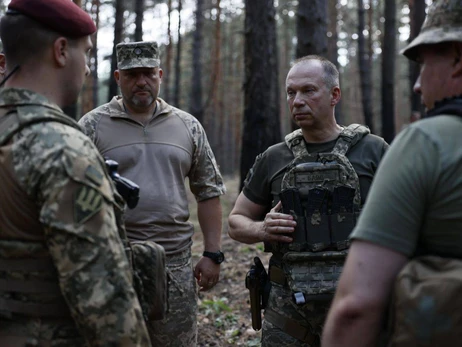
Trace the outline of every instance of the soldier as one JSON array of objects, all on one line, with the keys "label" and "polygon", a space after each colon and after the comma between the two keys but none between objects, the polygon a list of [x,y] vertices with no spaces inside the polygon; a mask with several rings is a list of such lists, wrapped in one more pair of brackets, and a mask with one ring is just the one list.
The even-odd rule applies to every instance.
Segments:
[{"label": "soldier", "polygon": [[341,97],[338,69],[332,63],[320,56],[306,56],[296,61],[287,75],[286,84],[287,99],[293,121],[302,128],[286,136],[285,141],[270,147],[257,158],[245,181],[244,187],[229,217],[229,233],[232,238],[245,243],[265,242],[265,249],[273,253],[269,267],[271,287],[265,313],[262,334],[262,346],[319,346],[321,331],[347,250],[346,239],[354,224],[358,212],[365,200],[377,167],[388,145],[383,139],[369,133],[368,129],[360,125],[341,126],[336,123],[334,110]]},{"label": "soldier", "polygon": [[[103,155],[120,162],[120,173],[142,186],[138,207],[127,212],[125,223],[129,240],[153,240],[165,248],[167,267],[173,276],[168,286],[168,313],[164,319],[149,322],[148,327],[153,345],[194,347],[197,339],[196,315],[197,307],[194,275],[202,290],[212,289],[219,279],[220,265],[224,258],[220,248],[222,223],[220,197],[225,191],[223,181],[203,128],[193,116],[168,104],[158,97],[162,75],[157,42],[134,42],[117,44],[118,69],[113,73],[122,95],[86,114],[79,122]],[[189,187],[196,198],[199,223],[204,236],[204,254],[196,265],[193,274],[191,260],[191,250],[193,226],[189,221],[189,213],[185,182],[189,178]]]},{"label": "soldier", "polygon": [[132,276],[118,230],[121,226],[116,217],[123,207],[106,172],[102,158],[93,144],[81,131],[77,123],[63,113],[60,108],[75,102],[89,69],[85,58],[92,47],[90,35],[97,30],[89,15],[69,0],[12,0],[0,22],[0,33],[6,59],[9,78],[0,93],[0,222],[0,346],[149,346],[150,342],[132,282]]},{"label": "soldier", "polygon": [[[353,241],[333,305],[329,315],[323,339],[323,346],[375,346],[379,335],[383,329],[387,310],[407,310],[400,316],[406,320],[404,326],[393,324],[397,329],[404,329],[400,346],[460,346],[460,320],[455,320],[453,314],[460,315],[460,292],[451,293],[444,279],[444,272],[440,272],[434,288],[427,286],[428,290],[402,291],[392,291],[400,284],[398,274],[421,259],[444,257],[444,263],[451,264],[450,258],[462,258],[462,140],[461,135],[462,129],[462,0],[436,0],[431,6],[420,33],[402,52],[408,58],[421,63],[420,75],[414,86],[414,91],[420,94],[427,113],[420,121],[411,124],[396,137],[378,171],[366,204],[359,221],[351,237]],[[401,295],[412,295],[412,303],[419,303],[414,307],[396,305],[390,306],[391,295],[397,301]],[[443,297],[450,306],[445,312],[438,311],[437,304]],[[460,265],[452,268],[458,276],[451,283],[460,283]],[[417,270],[410,278],[416,285],[420,283]],[[427,276],[439,267],[427,266],[426,270]],[[398,331],[393,330],[392,340]],[[392,314],[393,320],[400,315]]]}]

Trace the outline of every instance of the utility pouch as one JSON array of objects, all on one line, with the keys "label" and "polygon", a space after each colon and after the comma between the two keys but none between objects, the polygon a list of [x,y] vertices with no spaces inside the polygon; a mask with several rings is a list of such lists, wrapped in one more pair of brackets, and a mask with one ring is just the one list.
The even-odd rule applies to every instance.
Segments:
[{"label": "utility pouch", "polygon": [[332,195],[332,203],[330,219],[331,231],[332,247],[337,250],[342,250],[348,248],[350,243],[348,237],[356,224],[357,218],[359,213],[354,211],[354,205],[355,189],[345,186],[334,187]]},{"label": "utility pouch", "polygon": [[306,236],[306,223],[299,193],[298,189],[294,188],[283,189],[279,195],[282,205],[282,211],[283,213],[292,215],[297,223],[297,225],[293,233],[289,235],[293,238],[293,243],[287,247],[291,250],[298,251],[303,250],[306,246],[307,241]]},{"label": "utility pouch", "polygon": [[293,293],[303,293],[306,298],[314,299],[313,295],[330,294],[317,297],[326,300],[331,299],[336,289],[342,270],[347,251],[337,252],[332,251],[319,254],[307,252],[288,252],[283,256],[282,263],[282,267],[287,277],[287,282]]},{"label": "utility pouch", "polygon": [[165,251],[163,247],[152,241],[130,241],[133,257],[133,267],[135,278],[139,279],[135,283],[135,287],[146,321],[163,319],[168,309],[168,305],[167,296],[168,292],[167,281],[166,260]]},{"label": "utility pouch", "polygon": [[309,251],[315,252],[323,250],[329,247],[331,242],[330,236],[329,221],[328,214],[327,216],[328,201],[330,193],[327,189],[321,188],[317,188],[309,189],[307,193],[303,193],[305,189],[301,188],[302,195],[306,196],[306,201],[303,202],[305,206],[306,214],[306,237]]}]

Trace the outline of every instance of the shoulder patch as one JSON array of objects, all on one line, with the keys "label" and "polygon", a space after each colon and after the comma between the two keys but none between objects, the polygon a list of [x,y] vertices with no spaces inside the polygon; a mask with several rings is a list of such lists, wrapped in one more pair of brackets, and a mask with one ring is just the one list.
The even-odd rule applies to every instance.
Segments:
[{"label": "shoulder patch", "polygon": [[102,173],[92,165],[89,165],[85,171],[85,177],[89,179],[90,181],[99,187],[102,183],[103,177],[104,177]]},{"label": "shoulder patch", "polygon": [[74,198],[74,222],[78,224],[84,223],[101,210],[103,203],[103,198],[101,194],[96,190],[87,186],[82,185],[77,191]]}]

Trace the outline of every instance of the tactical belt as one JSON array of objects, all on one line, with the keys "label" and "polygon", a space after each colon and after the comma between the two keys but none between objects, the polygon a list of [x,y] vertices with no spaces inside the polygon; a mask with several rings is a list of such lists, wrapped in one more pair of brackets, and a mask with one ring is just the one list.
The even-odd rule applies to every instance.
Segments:
[{"label": "tactical belt", "polygon": [[264,315],[264,319],[271,323],[289,335],[312,346],[315,343],[317,336],[311,332],[309,328],[302,325],[297,321],[293,319],[283,316],[272,310],[267,308]]}]

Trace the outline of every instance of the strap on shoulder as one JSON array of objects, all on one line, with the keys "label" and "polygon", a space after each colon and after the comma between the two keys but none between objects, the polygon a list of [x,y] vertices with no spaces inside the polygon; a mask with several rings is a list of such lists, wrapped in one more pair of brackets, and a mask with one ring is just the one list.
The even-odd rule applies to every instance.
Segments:
[{"label": "strap on shoulder", "polygon": [[349,149],[357,143],[363,138],[370,133],[369,128],[363,125],[358,124],[354,123],[344,128],[340,134],[332,152],[343,155],[346,155]]}]

